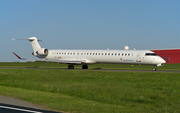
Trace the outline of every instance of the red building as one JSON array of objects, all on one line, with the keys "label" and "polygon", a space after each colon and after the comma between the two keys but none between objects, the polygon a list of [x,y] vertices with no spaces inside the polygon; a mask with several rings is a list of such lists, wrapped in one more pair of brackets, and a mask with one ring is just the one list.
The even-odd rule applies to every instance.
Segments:
[{"label": "red building", "polygon": [[180,63],[180,49],[168,49],[164,50],[150,50],[154,52],[159,56],[162,57],[166,62],[167,63]]}]

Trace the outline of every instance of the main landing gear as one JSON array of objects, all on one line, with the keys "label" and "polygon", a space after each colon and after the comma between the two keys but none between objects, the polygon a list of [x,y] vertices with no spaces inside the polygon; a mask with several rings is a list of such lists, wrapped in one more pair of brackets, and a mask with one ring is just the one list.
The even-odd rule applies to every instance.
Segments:
[{"label": "main landing gear", "polygon": [[68,67],[68,69],[74,69],[74,65],[70,64]]},{"label": "main landing gear", "polygon": [[82,69],[88,69],[88,66],[86,65],[82,65]]},{"label": "main landing gear", "polygon": [[154,65],[153,70],[153,71],[157,71],[157,65]]},{"label": "main landing gear", "polygon": [[[69,64],[68,69],[74,69],[74,65],[73,64]],[[86,65],[82,65],[82,69],[88,69],[88,66]]]}]

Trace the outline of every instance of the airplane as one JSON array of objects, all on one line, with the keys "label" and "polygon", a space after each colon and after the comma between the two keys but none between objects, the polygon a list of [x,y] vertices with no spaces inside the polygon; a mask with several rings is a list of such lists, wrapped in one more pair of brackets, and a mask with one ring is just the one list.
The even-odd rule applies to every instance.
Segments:
[{"label": "airplane", "polygon": [[32,54],[32,55],[37,57],[41,59],[28,59],[19,57],[16,53],[13,52],[13,54],[17,56],[19,59],[24,60],[29,60],[47,62],[52,62],[68,64],[68,69],[74,69],[74,65],[82,65],[82,69],[88,69],[88,65],[91,64],[102,63],[127,64],[131,64],[150,65],[154,65],[153,70],[156,71],[158,66],[161,66],[166,63],[166,61],[153,52],[149,50],[104,50],[69,50],[55,49],[51,50],[44,48],[43,48],[39,45],[38,41],[42,41],[40,40],[39,40],[35,37],[31,37],[28,39],[12,39],[15,40],[27,40],[31,42],[32,47],[34,51]]}]

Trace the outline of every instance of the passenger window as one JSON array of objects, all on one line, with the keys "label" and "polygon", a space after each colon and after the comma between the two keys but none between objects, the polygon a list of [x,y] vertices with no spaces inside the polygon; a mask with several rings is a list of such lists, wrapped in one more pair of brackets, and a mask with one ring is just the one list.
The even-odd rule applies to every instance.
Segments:
[{"label": "passenger window", "polygon": [[99,54],[100,56],[100,53]]},{"label": "passenger window", "polygon": [[107,54],[110,55],[110,53]]},{"label": "passenger window", "polygon": [[102,54],[103,56],[103,53]]},{"label": "passenger window", "polygon": [[107,55],[107,53],[104,54]]},{"label": "passenger window", "polygon": [[114,53],[110,54],[113,55],[113,54]]},{"label": "passenger window", "polygon": [[120,56],[120,53],[117,55]]}]

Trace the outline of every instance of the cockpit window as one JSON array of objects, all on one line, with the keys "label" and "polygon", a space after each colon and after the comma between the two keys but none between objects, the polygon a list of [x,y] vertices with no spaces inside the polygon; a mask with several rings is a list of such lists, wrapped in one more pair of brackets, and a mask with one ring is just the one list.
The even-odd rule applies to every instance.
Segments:
[{"label": "cockpit window", "polygon": [[145,56],[159,56],[157,54],[153,53],[146,53]]}]

